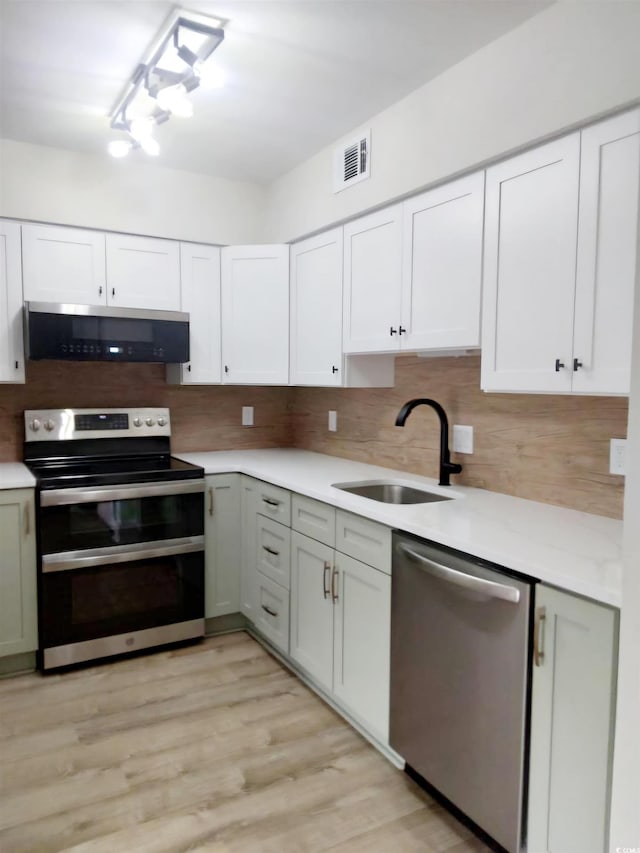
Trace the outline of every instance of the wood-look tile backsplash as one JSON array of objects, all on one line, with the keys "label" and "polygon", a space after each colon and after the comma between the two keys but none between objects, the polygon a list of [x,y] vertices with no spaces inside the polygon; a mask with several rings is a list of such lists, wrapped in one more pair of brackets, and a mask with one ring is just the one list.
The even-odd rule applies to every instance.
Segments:
[{"label": "wood-look tile backsplash", "polygon": [[[172,420],[172,450],[179,451],[242,449],[288,446],[292,444],[289,388],[201,386],[182,387],[165,384],[165,369],[162,365],[136,364],[67,363],[55,361],[27,362],[27,381],[25,385],[0,385],[0,462],[22,459],[24,431],[23,409],[76,407],[165,406],[170,407]],[[241,408],[244,404],[255,406],[255,427],[241,427]]]},{"label": "wood-look tile backsplash", "polygon": [[[484,394],[480,389],[480,357],[424,358],[409,356],[396,359],[396,383],[394,389],[294,389],[293,436],[298,447],[430,476],[438,477],[439,423],[435,412],[425,407],[414,410],[403,428],[394,427],[395,417],[402,404],[414,397],[431,397],[443,405],[451,423],[474,426],[474,455],[452,454],[452,460],[463,464],[463,473],[452,477],[452,482],[482,488],[616,518],[622,518],[624,479],[609,474],[609,438],[626,436],[628,403],[626,398],[507,394]],[[327,411],[337,410],[338,432],[327,431]]]},{"label": "wood-look tile backsplash", "polygon": [[[171,407],[173,451],[212,450],[293,446],[436,477],[438,472],[439,426],[435,413],[425,408],[414,411],[403,429],[393,426],[401,404],[414,397],[433,397],[446,408],[450,422],[474,426],[474,455],[451,454],[465,469],[451,481],[617,518],[622,518],[623,478],[608,474],[609,438],[626,436],[627,398],[499,394],[485,394],[479,390],[479,357],[423,359],[407,355],[396,360],[396,384],[394,389],[341,389],[201,386],[183,387],[166,385],[164,368],[158,365],[28,362],[26,385],[0,385],[0,462],[22,459],[23,409],[74,407],[165,406]],[[240,427],[242,405],[255,406],[255,427]],[[338,432],[327,432],[327,411],[338,412]]]}]

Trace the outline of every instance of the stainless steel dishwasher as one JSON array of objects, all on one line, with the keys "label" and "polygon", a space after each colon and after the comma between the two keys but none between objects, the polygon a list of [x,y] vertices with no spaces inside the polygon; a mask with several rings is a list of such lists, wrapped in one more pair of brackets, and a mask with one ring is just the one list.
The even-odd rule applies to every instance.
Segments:
[{"label": "stainless steel dishwasher", "polygon": [[409,771],[419,776],[510,853],[519,853],[523,842],[525,770],[529,710],[532,582],[516,577],[494,565],[411,536],[393,532],[390,745],[406,760]]}]

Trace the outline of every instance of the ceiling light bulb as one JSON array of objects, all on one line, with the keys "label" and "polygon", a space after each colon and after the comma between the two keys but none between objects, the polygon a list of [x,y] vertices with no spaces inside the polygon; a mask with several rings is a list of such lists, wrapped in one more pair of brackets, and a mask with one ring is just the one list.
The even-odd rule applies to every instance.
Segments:
[{"label": "ceiling light bulb", "polygon": [[193,114],[193,106],[187,95],[185,88],[182,84],[177,84],[179,85],[166,87],[158,92],[157,99],[157,103],[162,109],[170,112],[174,115],[181,117],[191,117]]},{"label": "ceiling light bulb", "polygon": [[130,134],[135,140],[141,143],[145,139],[151,138],[153,133],[153,119],[147,118],[136,118],[131,121],[130,128]]},{"label": "ceiling light bulb", "polygon": [[108,146],[108,151],[110,155],[116,158],[121,158],[126,156],[132,148],[131,143],[127,140],[118,139],[120,140],[112,140]]},{"label": "ceiling light bulb", "polygon": [[145,153],[151,156],[158,156],[160,152],[160,148],[159,144],[156,139],[151,136],[147,136],[140,140],[140,146]]}]

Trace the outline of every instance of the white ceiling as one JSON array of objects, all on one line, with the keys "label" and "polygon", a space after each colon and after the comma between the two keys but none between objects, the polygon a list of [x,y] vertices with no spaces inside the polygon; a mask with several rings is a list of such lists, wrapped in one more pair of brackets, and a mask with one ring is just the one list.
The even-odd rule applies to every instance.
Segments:
[{"label": "white ceiling", "polygon": [[[270,0],[185,0],[184,8],[228,19],[225,41],[213,56],[226,73],[227,84],[223,90],[193,92],[195,115],[191,120],[174,118],[156,130],[161,149],[158,164],[237,179],[268,183],[389,105],[549,5],[550,0]],[[115,134],[110,130],[107,116],[174,4],[163,0],[0,0],[0,135],[6,138],[88,152],[102,153]],[[129,156],[145,159],[145,153],[138,151]]]}]

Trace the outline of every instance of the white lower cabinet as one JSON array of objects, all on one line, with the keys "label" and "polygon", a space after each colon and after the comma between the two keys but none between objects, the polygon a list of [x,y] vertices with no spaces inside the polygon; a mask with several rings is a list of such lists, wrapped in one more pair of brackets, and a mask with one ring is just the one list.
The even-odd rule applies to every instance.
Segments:
[{"label": "white lower cabinet", "polygon": [[37,602],[35,509],[33,489],[11,489],[0,491],[0,657],[34,651],[37,649]]},{"label": "white lower cabinet", "polygon": [[[387,550],[386,571],[375,568],[337,550],[332,546],[293,530],[291,536],[291,587],[290,656],[357,721],[382,743],[388,742],[391,578],[390,573],[390,546]],[[383,543],[388,532],[383,526],[304,498],[293,495],[293,526],[300,517],[303,525],[308,526],[310,518],[319,519],[333,512],[337,518],[336,525],[321,525],[329,531],[345,529],[353,530],[355,542],[370,537],[374,528],[379,528],[381,535],[372,537]],[[350,548],[349,540],[342,539],[343,547]],[[313,503],[320,509],[312,513]]]},{"label": "white lower cabinet", "polygon": [[289,591],[261,573],[256,572],[256,603],[254,624],[271,642],[274,646],[288,655],[289,643]]},{"label": "white lower cabinet", "polygon": [[536,595],[536,650],[533,672],[529,790],[528,853],[604,853],[608,843],[608,807],[612,751],[618,619],[614,609],[539,584]]},{"label": "white lower cabinet", "polygon": [[211,618],[239,612],[240,608],[241,551],[240,542],[241,497],[240,486],[241,475],[236,474],[207,475],[205,484],[205,618]]},{"label": "white lower cabinet", "polygon": [[256,585],[256,526],[257,522],[256,505],[256,498],[259,482],[250,477],[243,475],[241,479],[240,492],[240,512],[241,516],[240,539],[241,572],[240,585],[240,612],[251,622],[255,622],[257,596]]}]

